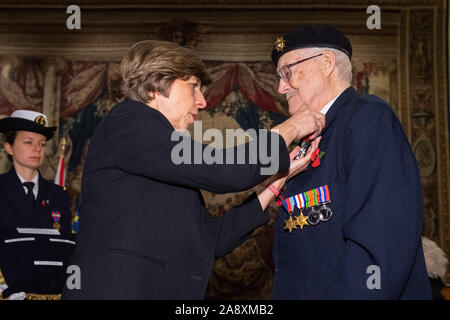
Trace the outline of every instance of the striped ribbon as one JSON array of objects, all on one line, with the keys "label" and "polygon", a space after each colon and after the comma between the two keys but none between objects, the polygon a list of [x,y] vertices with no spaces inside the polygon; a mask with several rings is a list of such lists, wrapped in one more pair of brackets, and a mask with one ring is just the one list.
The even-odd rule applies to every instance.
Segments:
[{"label": "striped ribbon", "polygon": [[61,216],[60,212],[56,211],[52,211],[51,214],[55,222],[58,222],[59,221]]},{"label": "striped ribbon", "polygon": [[323,203],[331,202],[330,194],[329,192],[328,185],[325,185],[290,197],[282,200],[283,205],[286,210],[290,213],[294,210],[295,206],[300,209],[305,208],[313,207]]}]

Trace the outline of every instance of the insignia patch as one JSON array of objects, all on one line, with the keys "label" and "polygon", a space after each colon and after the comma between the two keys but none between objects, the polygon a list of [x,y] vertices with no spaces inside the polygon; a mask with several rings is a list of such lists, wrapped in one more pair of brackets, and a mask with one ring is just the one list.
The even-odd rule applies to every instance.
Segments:
[{"label": "insignia patch", "polygon": [[35,118],[35,122],[41,125],[46,126],[46,122],[44,117],[43,116],[39,116]]},{"label": "insignia patch", "polygon": [[284,50],[285,46],[285,39],[284,41],[283,37],[279,37],[274,43],[274,46],[279,53],[281,51]]}]

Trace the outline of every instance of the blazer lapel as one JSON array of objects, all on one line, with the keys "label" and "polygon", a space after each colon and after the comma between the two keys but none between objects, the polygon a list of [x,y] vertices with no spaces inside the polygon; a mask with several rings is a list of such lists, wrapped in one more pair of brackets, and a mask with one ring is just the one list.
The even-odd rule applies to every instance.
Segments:
[{"label": "blazer lapel", "polygon": [[29,205],[24,188],[19,179],[13,167],[7,174],[6,179],[7,181],[5,189],[5,192],[10,200],[11,205],[19,215],[26,219],[24,221],[30,221],[30,219],[33,219],[32,213],[32,209]]},{"label": "blazer lapel", "polygon": [[39,189],[37,197],[37,203],[40,204],[41,204],[42,200],[47,200],[46,197],[48,198],[49,186],[46,180],[42,178],[42,176],[39,171]]},{"label": "blazer lapel", "polygon": [[44,219],[46,222],[47,218],[47,217],[43,216],[45,215],[47,210],[45,210],[50,203],[49,204],[50,198],[50,187],[49,182],[44,179],[40,173],[39,174],[39,188],[38,195],[36,201],[35,208],[38,215],[38,219]]},{"label": "blazer lapel", "polygon": [[341,93],[341,94],[336,100],[328,111],[326,115],[326,124],[323,130],[322,131],[321,135],[323,135],[328,127],[329,127],[334,120],[338,114],[342,107],[346,105],[348,101],[358,96],[359,95],[354,88],[350,86],[345,90]]}]

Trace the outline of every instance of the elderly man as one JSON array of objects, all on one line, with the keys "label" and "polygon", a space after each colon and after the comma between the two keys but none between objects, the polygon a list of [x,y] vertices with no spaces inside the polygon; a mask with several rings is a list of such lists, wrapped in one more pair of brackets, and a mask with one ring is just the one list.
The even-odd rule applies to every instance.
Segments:
[{"label": "elderly man", "polygon": [[301,109],[319,111],[326,115],[326,125],[321,134],[320,152],[313,154],[315,161],[309,168],[287,183],[281,207],[277,219],[273,252],[275,264],[274,299],[427,299],[431,297],[422,248],[421,233],[423,218],[423,204],[420,178],[416,162],[400,123],[389,105],[384,101],[372,95],[359,95],[351,86],[352,72],[350,63],[352,48],[348,39],[337,29],[329,25],[304,25],[299,28],[277,39],[271,54],[280,80],[278,92],[287,96],[291,115]]}]

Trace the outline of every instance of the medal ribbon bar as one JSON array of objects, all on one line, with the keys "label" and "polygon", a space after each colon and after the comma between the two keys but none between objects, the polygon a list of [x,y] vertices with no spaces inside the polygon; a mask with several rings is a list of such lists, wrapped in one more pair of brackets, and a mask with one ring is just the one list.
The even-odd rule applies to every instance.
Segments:
[{"label": "medal ribbon bar", "polygon": [[314,189],[298,194],[282,200],[283,206],[290,214],[293,210],[296,205],[299,209],[305,208],[314,207],[320,204],[325,203],[331,202],[330,194],[329,192],[328,185],[324,185]]}]

